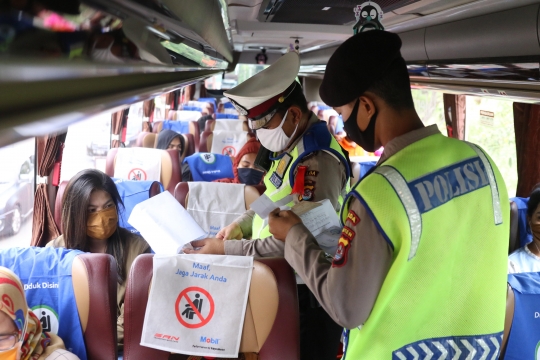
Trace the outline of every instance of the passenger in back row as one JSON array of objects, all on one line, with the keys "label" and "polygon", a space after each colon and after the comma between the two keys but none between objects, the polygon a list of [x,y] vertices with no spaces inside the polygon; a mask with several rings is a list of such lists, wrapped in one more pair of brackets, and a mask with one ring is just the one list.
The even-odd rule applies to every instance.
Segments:
[{"label": "passenger in back row", "polygon": [[101,171],[93,169],[86,169],[78,173],[71,179],[66,187],[62,203],[62,227],[63,235],[48,243],[47,246],[62,247],[94,253],[106,253],[111,255],[116,259],[118,276],[117,299],[117,330],[119,351],[123,348],[124,329],[123,328],[125,287],[132,263],[138,255],[150,252],[150,247],[142,237],[134,234],[118,225],[120,206],[123,206],[122,200],[112,179]]},{"label": "passenger in back row", "polygon": [[[306,100],[300,85],[295,79],[299,71],[300,61],[298,54],[292,52],[283,56],[274,64],[226,93],[241,114],[246,115],[262,146],[271,151],[271,165],[264,179],[266,190],[265,194],[274,202],[291,206],[301,201],[317,201],[329,199],[337,212],[348,189],[349,169],[348,161],[340,146],[329,132],[326,123],[319,121],[316,115],[308,110]],[[209,239],[193,242],[194,247],[203,247],[191,253],[207,253],[263,257],[284,256],[284,244],[273,238],[268,229],[267,220],[261,218],[250,210],[217,234],[218,239]],[[301,334],[301,359],[334,360],[340,345],[341,329],[320,306],[307,287],[301,283],[298,287]],[[250,240],[234,241],[241,238]]]},{"label": "passenger in back row", "polygon": [[36,360],[54,360],[58,359],[69,360],[79,360],[77,356],[66,350],[63,341],[57,335],[47,332],[42,334],[42,326],[40,321],[28,307],[23,286],[17,275],[10,270],[4,267],[0,267],[0,308],[0,359],[5,360],[25,360],[29,359]]},{"label": "passenger in back row", "polygon": [[535,188],[531,194],[527,206],[527,222],[528,228],[532,234],[532,242],[529,243],[515,251],[509,256],[508,267],[508,272],[511,273],[536,272],[540,272],[540,189]]},{"label": "passenger in back row", "polygon": [[233,162],[233,168],[234,178],[227,178],[216,180],[214,182],[233,183],[239,183],[249,185],[259,185],[262,181],[264,174],[264,172],[255,167],[255,162],[256,156],[260,148],[260,142],[255,138],[250,138],[242,148],[241,148]]},{"label": "passenger in back row", "polygon": [[185,141],[184,137],[180,134],[176,132],[171,130],[165,129],[159,133],[157,138],[156,149],[169,150],[178,150],[181,156],[183,152],[185,145]]}]

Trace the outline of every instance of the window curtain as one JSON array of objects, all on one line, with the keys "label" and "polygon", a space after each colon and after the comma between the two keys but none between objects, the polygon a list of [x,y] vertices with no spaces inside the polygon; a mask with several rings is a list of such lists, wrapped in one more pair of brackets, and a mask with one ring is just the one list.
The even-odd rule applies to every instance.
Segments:
[{"label": "window curtain", "polygon": [[466,109],[466,99],[465,95],[444,94],[443,97],[444,109],[444,113],[447,130],[448,137],[452,137],[461,140],[465,140]]},{"label": "window curtain", "polygon": [[150,99],[152,100],[147,100],[143,102],[143,116],[149,119],[150,122],[153,122],[153,119],[155,107],[155,103],[154,99]]},{"label": "window curtain", "polygon": [[540,154],[540,142],[537,140],[540,139],[540,105],[520,103],[513,103],[514,123],[517,158],[517,162],[518,182],[516,192],[516,196],[521,197],[528,197],[531,191],[536,184],[540,182],[540,163],[538,160],[538,154]]},{"label": "window curtain", "polygon": [[116,148],[120,147],[122,140],[122,131],[125,127],[127,123],[127,119],[129,112],[129,108],[126,108],[117,112],[116,112],[111,115],[111,127],[113,139],[111,142],[111,148]]},{"label": "window curtain", "polygon": [[[47,242],[54,239],[61,234],[55,222],[48,192],[47,184],[39,180],[36,189],[34,203],[32,234],[31,246],[45,246]],[[38,179],[48,179],[52,171],[59,152],[62,136],[50,135],[43,137],[37,138],[37,167]]]}]

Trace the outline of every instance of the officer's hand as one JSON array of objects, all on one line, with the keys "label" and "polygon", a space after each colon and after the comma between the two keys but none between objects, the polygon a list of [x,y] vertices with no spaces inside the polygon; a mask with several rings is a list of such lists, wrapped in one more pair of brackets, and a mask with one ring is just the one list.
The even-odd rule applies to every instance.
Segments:
[{"label": "officer's hand", "polygon": [[295,214],[291,211],[282,211],[278,208],[271,212],[268,218],[269,226],[269,230],[275,238],[279,240],[284,241],[290,229],[295,225],[303,221]]},{"label": "officer's hand", "polygon": [[223,228],[217,233],[216,238],[223,240],[230,240],[234,239],[239,240],[243,238],[243,233],[239,224],[233,222],[229,225]]},{"label": "officer's hand", "polygon": [[204,239],[193,241],[191,243],[194,249],[201,248],[197,250],[183,249],[184,253],[189,254],[210,254],[225,255],[224,248],[224,243],[221,239],[213,238]]}]

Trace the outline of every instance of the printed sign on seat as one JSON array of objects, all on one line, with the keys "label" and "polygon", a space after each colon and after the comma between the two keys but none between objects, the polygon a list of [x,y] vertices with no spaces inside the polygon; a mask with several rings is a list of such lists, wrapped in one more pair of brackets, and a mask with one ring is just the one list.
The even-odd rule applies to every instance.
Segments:
[{"label": "printed sign on seat", "polygon": [[247,131],[214,131],[212,140],[210,152],[217,154],[227,155],[233,157],[235,157],[247,141],[248,137]]},{"label": "printed sign on seat", "polygon": [[[264,258],[253,261],[253,268],[246,313],[244,319],[240,349],[240,353],[257,353],[259,360],[280,359],[299,360],[299,314],[298,310],[296,285],[293,271],[284,258]],[[170,352],[154,349],[140,345],[143,324],[147,307],[149,292],[149,287],[152,281],[153,254],[145,254],[138,257],[133,264],[127,286],[125,305],[125,323],[124,360],[169,360]],[[158,334],[166,341],[168,335],[170,340],[172,334]],[[174,320],[181,326],[175,316]]]}]

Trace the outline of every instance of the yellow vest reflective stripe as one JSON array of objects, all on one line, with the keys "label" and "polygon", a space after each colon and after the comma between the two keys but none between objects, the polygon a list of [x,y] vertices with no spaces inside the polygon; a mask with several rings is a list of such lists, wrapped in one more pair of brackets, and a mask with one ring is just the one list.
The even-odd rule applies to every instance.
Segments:
[{"label": "yellow vest reflective stripe", "polygon": [[393,261],[368,319],[359,329],[350,329],[345,360],[362,359],[419,359],[430,358],[469,359],[492,358],[499,350],[504,325],[508,237],[509,229],[509,206],[505,184],[493,161],[479,147],[435,134],[412,144],[391,157],[362,180],[353,190],[342,212],[342,221],[346,222],[348,203],[352,195],[363,203],[381,232],[393,249]]},{"label": "yellow vest reflective stripe", "polygon": [[[350,171],[348,162],[340,145],[329,132],[324,122],[318,122],[311,126],[305,133],[302,138],[294,148],[288,153],[281,154],[279,158],[274,159],[271,168],[265,176],[264,181],[266,188],[265,194],[274,202],[281,206],[285,205],[292,206],[295,204],[290,196],[294,183],[294,179],[295,175],[294,170],[299,162],[307,155],[316,151],[325,151],[331,154],[344,164],[347,174],[347,178],[346,185],[338,199],[340,208],[343,203],[344,196],[350,189],[349,185]],[[252,239],[258,239],[271,236],[268,226],[267,221],[262,219],[257,215],[255,215],[252,228]]]}]

